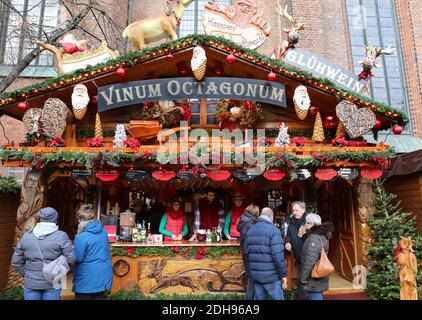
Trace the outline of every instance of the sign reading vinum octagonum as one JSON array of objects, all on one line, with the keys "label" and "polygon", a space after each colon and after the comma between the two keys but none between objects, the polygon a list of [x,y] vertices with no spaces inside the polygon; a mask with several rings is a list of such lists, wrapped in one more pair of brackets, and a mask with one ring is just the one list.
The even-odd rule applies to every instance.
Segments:
[{"label": "sign reading vinum octagonum", "polygon": [[121,83],[100,87],[98,88],[98,110],[101,112],[125,106],[133,105],[151,101],[168,100],[210,98],[245,100],[251,100],[286,107],[286,102],[285,85],[277,82],[240,78],[218,77],[208,77],[199,83],[194,77],[183,77],[180,78],[156,79]]}]

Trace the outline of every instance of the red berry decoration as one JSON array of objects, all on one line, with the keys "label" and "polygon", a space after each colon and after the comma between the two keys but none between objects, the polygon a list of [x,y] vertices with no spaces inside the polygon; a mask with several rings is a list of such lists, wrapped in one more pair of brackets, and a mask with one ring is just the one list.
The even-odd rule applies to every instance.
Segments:
[{"label": "red berry decoration", "polygon": [[214,69],[214,73],[218,76],[222,75],[223,71],[223,68],[220,66],[216,66]]},{"label": "red berry decoration", "polygon": [[178,73],[181,75],[186,75],[188,72],[188,66],[187,68],[186,64],[180,64],[178,67]]},{"label": "red berry decoration", "polygon": [[166,58],[168,62],[170,62],[174,60],[174,57],[172,53],[168,53],[170,54],[167,54]]},{"label": "red berry decoration", "polygon": [[28,109],[28,104],[25,102],[19,102],[17,106],[20,110],[25,111]]},{"label": "red berry decoration", "polygon": [[373,128],[376,129],[377,129],[381,128],[382,124],[382,121],[378,119],[377,118],[375,124]]},{"label": "red berry decoration", "polygon": [[91,103],[94,104],[98,104],[98,96],[96,95],[94,96],[92,96],[91,99]]},{"label": "red berry decoration", "polygon": [[396,124],[393,128],[393,133],[397,135],[401,134],[403,130],[403,128],[401,126],[397,125]]},{"label": "red berry decoration", "polygon": [[334,112],[330,112],[323,115],[323,127],[329,130],[335,129],[339,123],[339,120]]},{"label": "red berry decoration", "polygon": [[319,111],[319,107],[317,106],[311,105],[308,111],[311,116],[315,116],[317,115]]},{"label": "red berry decoration", "polygon": [[268,80],[273,81],[277,80],[276,79],[276,75],[275,73],[271,71],[267,76]]},{"label": "red berry decoration", "polygon": [[235,62],[236,60],[236,58],[231,52],[226,58],[227,63],[231,64]]},{"label": "red berry decoration", "polygon": [[119,77],[124,77],[126,73],[125,69],[121,67],[119,67],[116,71],[116,75]]}]

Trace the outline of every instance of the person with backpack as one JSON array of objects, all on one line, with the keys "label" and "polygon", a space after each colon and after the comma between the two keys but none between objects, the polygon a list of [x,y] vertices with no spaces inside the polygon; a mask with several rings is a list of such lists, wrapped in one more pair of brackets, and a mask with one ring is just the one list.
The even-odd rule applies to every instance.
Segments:
[{"label": "person with backpack", "polygon": [[59,230],[56,224],[58,217],[58,212],[53,208],[47,207],[39,210],[37,214],[39,221],[31,232],[26,232],[21,239],[14,251],[11,264],[24,278],[24,286],[23,291],[25,300],[59,300],[61,292],[62,284],[69,269],[69,264],[74,262],[74,255],[73,246],[71,241],[66,233]]},{"label": "person with backpack", "polygon": [[73,289],[77,300],[105,300],[105,291],[111,289],[112,283],[112,265],[110,253],[109,242],[106,230],[96,218],[95,213],[91,205],[83,205],[76,215],[79,222],[78,229],[78,233],[75,239],[74,252],[75,250],[75,268],[73,276]]}]

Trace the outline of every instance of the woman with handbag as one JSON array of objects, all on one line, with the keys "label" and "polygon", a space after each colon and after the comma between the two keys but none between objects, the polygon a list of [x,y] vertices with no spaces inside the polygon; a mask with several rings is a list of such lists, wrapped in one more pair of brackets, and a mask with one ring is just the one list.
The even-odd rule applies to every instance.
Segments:
[{"label": "woman with handbag", "polygon": [[305,227],[307,231],[307,237],[302,248],[301,259],[302,267],[301,278],[300,280],[305,290],[308,291],[309,300],[323,300],[323,292],[329,289],[329,275],[334,272],[334,268],[327,258],[327,254],[329,249],[329,240],[332,236],[333,226],[332,222],[321,223],[321,218],[318,214],[309,213],[306,217]]},{"label": "woman with handbag", "polygon": [[38,215],[39,221],[31,232],[26,232],[18,244],[14,252],[12,259],[12,266],[24,277],[24,300],[60,300],[61,285],[69,268],[68,263],[73,263],[74,259],[73,247],[71,241],[66,233],[59,230],[56,224],[58,217],[58,212],[53,208],[47,207],[39,210]]}]

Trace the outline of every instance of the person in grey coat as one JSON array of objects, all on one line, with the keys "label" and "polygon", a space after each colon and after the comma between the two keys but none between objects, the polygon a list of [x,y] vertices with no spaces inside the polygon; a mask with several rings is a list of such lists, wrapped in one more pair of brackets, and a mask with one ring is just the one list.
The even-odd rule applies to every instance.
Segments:
[{"label": "person in grey coat", "polygon": [[41,209],[38,213],[39,221],[31,232],[26,232],[23,236],[15,249],[12,259],[12,266],[24,277],[24,296],[25,300],[60,300],[61,288],[55,289],[52,284],[46,280],[42,272],[44,263],[48,264],[62,255],[66,258],[68,263],[73,263],[74,259],[73,244],[65,232],[58,230],[57,222],[58,214],[54,208],[47,207]]},{"label": "person in grey coat", "polygon": [[321,223],[321,216],[311,213],[306,216],[305,227],[307,231],[307,236],[302,248],[301,259],[302,267],[301,278],[301,282],[304,288],[308,293],[309,300],[323,300],[323,296],[322,292],[329,289],[329,276],[321,278],[312,278],[311,274],[314,266],[320,258],[321,249],[321,241],[328,256],[329,249],[329,240],[332,236],[333,226],[332,222]]}]

